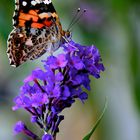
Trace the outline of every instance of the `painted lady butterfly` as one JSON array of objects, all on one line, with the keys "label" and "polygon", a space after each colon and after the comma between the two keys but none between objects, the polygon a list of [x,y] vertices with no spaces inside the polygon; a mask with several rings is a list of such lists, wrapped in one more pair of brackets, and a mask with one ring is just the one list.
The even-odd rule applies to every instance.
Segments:
[{"label": "painted lady butterfly", "polygon": [[10,64],[11,65],[16,67],[20,65],[29,59],[30,60],[36,59],[41,56],[46,52],[53,52],[63,43],[65,39],[64,38],[71,35],[69,31],[64,31],[62,28],[59,18],[51,1],[52,0],[15,0],[15,11],[13,17],[13,28],[14,28],[10,34],[7,42],[8,46],[7,53],[9,58]]}]

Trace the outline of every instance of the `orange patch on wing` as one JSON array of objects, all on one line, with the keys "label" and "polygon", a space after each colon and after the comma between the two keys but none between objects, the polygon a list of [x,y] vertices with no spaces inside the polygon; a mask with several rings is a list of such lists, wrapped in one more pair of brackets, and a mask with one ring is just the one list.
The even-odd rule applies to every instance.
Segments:
[{"label": "orange patch on wing", "polygon": [[41,28],[45,25],[44,24],[36,23],[32,23],[31,26],[33,28]]},{"label": "orange patch on wing", "polygon": [[30,9],[29,14],[36,16],[38,16],[37,12],[35,10],[31,10]]},{"label": "orange patch on wing", "polygon": [[[49,27],[53,25],[51,24],[54,23],[50,20],[47,19],[51,16],[47,13],[37,14],[38,10],[30,10],[27,14],[22,12],[20,12],[19,19],[19,25],[24,27],[25,26],[25,22],[28,21],[32,19],[32,22],[31,27],[34,28],[41,28],[45,26]],[[38,19],[40,19],[38,18],[42,19],[46,18],[45,19],[42,23],[38,23]],[[50,15],[57,18],[58,17],[56,13],[52,13],[54,14]]]},{"label": "orange patch on wing", "polygon": [[28,21],[32,19],[34,21],[32,22],[37,22],[38,20],[38,16],[28,14],[22,13],[20,13],[19,19],[23,20]]},{"label": "orange patch on wing", "polygon": [[19,25],[21,26],[25,26],[25,20],[19,20]]},{"label": "orange patch on wing", "polygon": [[48,27],[50,27],[52,25],[52,21],[48,21],[47,18],[43,23]]}]

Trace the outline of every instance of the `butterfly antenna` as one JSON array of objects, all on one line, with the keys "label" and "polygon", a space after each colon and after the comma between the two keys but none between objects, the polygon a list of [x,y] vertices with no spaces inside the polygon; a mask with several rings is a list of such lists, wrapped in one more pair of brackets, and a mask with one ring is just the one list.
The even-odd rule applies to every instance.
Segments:
[{"label": "butterfly antenna", "polygon": [[[77,23],[85,13],[87,10],[85,8],[81,13],[80,15],[78,14],[70,25],[68,29],[69,31],[73,26],[73,25]],[[80,12],[80,11],[79,10],[79,12]]]},{"label": "butterfly antenna", "polygon": [[77,11],[71,21],[69,25],[67,30],[70,31],[68,30],[72,27],[71,26],[73,23],[77,18],[77,17],[79,14],[81,10],[82,9],[78,8]]}]

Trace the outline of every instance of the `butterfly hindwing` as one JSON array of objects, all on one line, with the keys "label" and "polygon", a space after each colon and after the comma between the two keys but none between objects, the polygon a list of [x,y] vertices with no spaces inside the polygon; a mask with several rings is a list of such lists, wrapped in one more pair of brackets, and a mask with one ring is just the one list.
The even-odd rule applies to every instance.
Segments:
[{"label": "butterfly hindwing", "polygon": [[56,45],[59,44],[59,40],[56,32],[54,33],[55,30],[53,26],[49,28],[44,28],[40,29],[36,28],[31,28],[30,31],[30,35],[29,33],[27,37],[27,34],[24,28],[22,27],[14,29],[13,30],[9,36],[8,42],[8,46],[7,53],[9,57],[10,61],[10,64],[17,67],[18,66],[29,59],[32,60],[37,58],[43,55],[46,51],[49,52],[54,51],[60,46]]}]

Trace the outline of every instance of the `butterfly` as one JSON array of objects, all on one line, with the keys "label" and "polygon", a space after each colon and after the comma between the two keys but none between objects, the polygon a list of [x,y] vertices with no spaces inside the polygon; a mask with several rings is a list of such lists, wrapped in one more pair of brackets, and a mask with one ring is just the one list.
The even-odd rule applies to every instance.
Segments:
[{"label": "butterfly", "polygon": [[13,29],[9,35],[7,42],[7,53],[10,63],[10,65],[17,67],[28,60],[32,60],[36,59],[40,57],[46,52],[51,52],[51,53],[58,49],[65,39],[63,38],[67,38],[71,36],[69,31],[64,31],[62,28],[59,18],[53,5],[51,1],[52,0],[15,0],[15,9],[13,17]]}]

